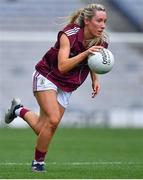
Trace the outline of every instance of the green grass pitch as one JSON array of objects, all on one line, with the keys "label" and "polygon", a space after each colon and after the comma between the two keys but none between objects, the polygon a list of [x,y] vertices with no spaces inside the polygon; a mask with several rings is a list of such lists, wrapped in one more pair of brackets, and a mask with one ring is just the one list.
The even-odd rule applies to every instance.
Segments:
[{"label": "green grass pitch", "polygon": [[33,158],[34,146],[36,139],[36,137],[31,129],[22,129],[0,128],[0,178],[3,179],[45,179],[86,179],[90,178],[95,179],[136,179],[140,178],[143,179],[143,129],[102,129],[86,128],[82,129],[78,128],[77,129],[71,128],[59,128],[56,133],[50,147],[46,160],[46,173],[37,173],[31,172],[31,161]]}]

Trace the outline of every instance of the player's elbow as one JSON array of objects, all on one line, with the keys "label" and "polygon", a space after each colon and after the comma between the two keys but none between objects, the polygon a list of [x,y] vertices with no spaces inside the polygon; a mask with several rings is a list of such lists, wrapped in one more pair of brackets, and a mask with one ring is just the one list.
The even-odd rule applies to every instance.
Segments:
[{"label": "player's elbow", "polygon": [[66,72],[66,70],[64,66],[62,65],[58,65],[58,70],[59,70],[61,74],[65,74]]}]

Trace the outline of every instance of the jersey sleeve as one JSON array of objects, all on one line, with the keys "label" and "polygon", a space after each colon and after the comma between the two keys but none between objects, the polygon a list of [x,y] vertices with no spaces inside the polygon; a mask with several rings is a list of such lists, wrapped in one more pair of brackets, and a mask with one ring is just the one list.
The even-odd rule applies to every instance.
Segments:
[{"label": "jersey sleeve", "polygon": [[108,47],[108,43],[105,41],[103,41],[102,46],[107,49]]},{"label": "jersey sleeve", "polygon": [[58,33],[58,43],[60,40],[60,36],[61,38],[62,34],[65,34],[69,40],[70,44],[71,49],[72,48],[74,43],[76,40],[78,31],[80,30],[80,27],[78,27],[73,24],[70,24],[63,29],[63,30]]},{"label": "jersey sleeve", "polygon": [[105,48],[107,49],[108,47],[109,41],[109,37],[106,35],[103,40],[102,44],[101,45]]}]

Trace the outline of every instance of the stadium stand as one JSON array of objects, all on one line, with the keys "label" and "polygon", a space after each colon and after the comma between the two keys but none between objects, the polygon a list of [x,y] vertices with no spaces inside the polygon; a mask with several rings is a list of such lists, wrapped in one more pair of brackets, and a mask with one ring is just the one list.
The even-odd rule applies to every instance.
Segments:
[{"label": "stadium stand", "polygon": [[139,31],[143,31],[143,1],[141,0],[110,0],[110,3],[120,10],[128,19],[131,23],[133,23],[137,30]]},{"label": "stadium stand", "polygon": [[[141,97],[143,97],[143,75],[142,71],[143,67],[142,54],[142,47],[138,44],[132,44],[115,42],[111,42],[109,47],[115,55],[115,65],[112,71],[108,74],[99,77],[101,84],[101,91],[94,101],[91,98],[91,87],[89,78],[77,92],[73,93],[73,97],[71,99],[71,105],[67,110],[67,114],[65,117],[65,122],[72,125],[78,125],[79,118],[83,120],[81,124],[99,125],[103,122],[106,127],[110,121],[110,117],[115,110],[126,109],[130,112],[137,109],[142,111],[143,107],[143,101]],[[6,40],[0,41],[0,69],[1,73],[0,84],[0,100],[2,104],[0,107],[0,117],[1,119],[12,97],[17,96],[21,98],[24,104],[32,109],[37,111],[37,108],[35,100],[32,94],[31,83],[31,75],[34,69],[34,66],[47,50],[54,43],[48,41],[48,37],[44,36],[47,41],[34,41],[29,39],[24,41],[14,40]],[[62,0],[15,0],[11,1],[5,0],[0,0],[0,36],[2,37],[5,32],[22,32],[32,32],[33,34],[36,32],[41,32],[41,38],[43,38],[42,33],[49,32],[57,32],[59,28],[59,19],[56,17],[61,17],[68,16],[72,11],[82,7],[90,1],[80,1],[74,0],[70,1]],[[119,31],[123,31],[124,29],[129,32],[136,29],[133,24],[131,24],[123,17],[120,14],[109,2],[103,1],[109,10],[109,19],[111,14],[112,16],[108,23],[108,31],[111,32],[115,30]],[[138,45],[141,49],[139,52]],[[70,118],[70,122],[66,119]],[[27,39],[26,34],[24,39]]]},{"label": "stadium stand", "polygon": [[0,28],[4,30],[8,29],[9,30],[20,30],[24,31],[29,30],[33,31],[34,30],[41,30],[39,31],[46,30],[47,32],[47,28],[49,30],[53,29],[58,28],[59,24],[57,25],[56,26],[57,20],[58,22],[60,18],[68,16],[74,10],[81,7],[82,3],[78,2],[79,1],[73,0],[68,2],[68,4],[66,0],[61,0],[59,4],[58,0],[30,0],[17,0],[13,1],[1,0],[0,3]]}]

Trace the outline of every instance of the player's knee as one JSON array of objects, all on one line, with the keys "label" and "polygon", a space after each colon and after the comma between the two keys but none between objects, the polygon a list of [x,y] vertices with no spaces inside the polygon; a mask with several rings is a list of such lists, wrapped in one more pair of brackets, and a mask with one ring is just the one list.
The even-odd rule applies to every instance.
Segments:
[{"label": "player's knee", "polygon": [[57,126],[59,123],[60,119],[60,115],[58,113],[53,115],[52,115],[50,119],[50,124],[53,126]]},{"label": "player's knee", "polygon": [[54,130],[55,129],[56,129],[59,123],[60,119],[60,114],[59,113],[55,113],[50,115],[46,124],[46,126],[47,126]]}]

